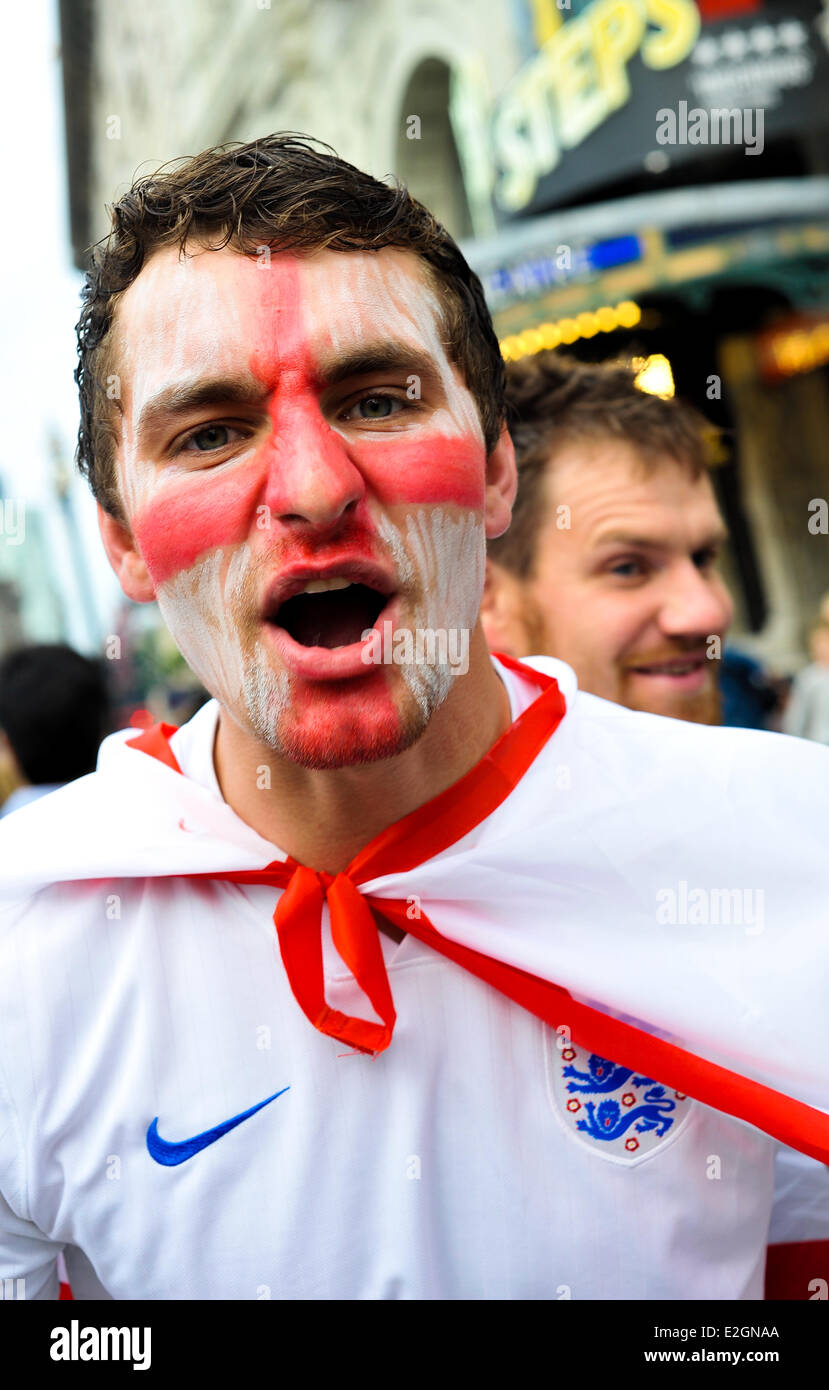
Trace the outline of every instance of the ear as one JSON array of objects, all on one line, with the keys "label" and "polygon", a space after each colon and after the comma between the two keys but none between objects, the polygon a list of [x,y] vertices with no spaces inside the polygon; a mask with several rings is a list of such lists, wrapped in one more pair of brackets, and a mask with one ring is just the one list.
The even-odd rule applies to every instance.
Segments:
[{"label": "ear", "polygon": [[485,525],[487,539],[495,539],[508,529],[518,484],[513,442],[505,424],[497,442],[487,461],[486,475]]},{"label": "ear", "polygon": [[98,503],[98,524],[107,556],[125,595],[136,602],[145,603],[153,601],[156,596],[155,587],[129,527],[106,511]]},{"label": "ear", "polygon": [[522,615],[523,609],[521,581],[496,562],[487,557],[484,587],[480,615],[485,637],[490,650],[517,658],[530,654],[530,647]]}]

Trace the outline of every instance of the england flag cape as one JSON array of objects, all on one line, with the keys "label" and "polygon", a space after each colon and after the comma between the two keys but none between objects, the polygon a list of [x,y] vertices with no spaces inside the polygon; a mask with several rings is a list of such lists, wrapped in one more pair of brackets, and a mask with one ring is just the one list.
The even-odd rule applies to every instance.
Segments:
[{"label": "england flag cape", "polygon": [[[90,880],[190,878],[202,893],[213,879],[271,886],[279,948],[296,1002],[312,1026],[368,1053],[394,1047],[395,1007],[378,940],[377,917],[385,918],[478,976],[590,1052],[636,1070],[755,1127],[814,1158],[829,1162],[829,863],[829,750],[781,735],[702,727],[634,712],[577,692],[572,672],[560,662],[535,657],[523,666],[498,658],[503,678],[532,683],[539,692],[486,757],[460,782],[377,837],[341,874],[322,874],[297,863],[253,832],[213,791],[181,773],[172,729],[162,725],[140,736],[125,730],[104,742],[97,772],[9,818],[0,837],[0,906],[10,915],[49,885]],[[325,1002],[320,933],[327,931],[355,982],[353,1014],[331,1008]],[[195,717],[215,725],[215,705]]]}]

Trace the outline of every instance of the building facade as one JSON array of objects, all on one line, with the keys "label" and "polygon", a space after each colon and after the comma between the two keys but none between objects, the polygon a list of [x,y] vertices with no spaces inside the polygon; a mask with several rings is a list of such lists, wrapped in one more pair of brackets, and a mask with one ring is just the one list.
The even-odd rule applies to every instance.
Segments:
[{"label": "building facade", "polygon": [[582,357],[665,354],[678,388],[720,425],[725,446],[716,481],[733,539],[727,563],[744,644],[785,672],[803,661],[805,630],[829,584],[829,538],[815,527],[813,501],[829,497],[829,468],[824,444],[829,427],[829,18],[818,0],[437,0],[282,0],[147,0],[137,7],[102,0],[62,0],[72,235],[77,262],[108,226],[104,206],[128,186],[135,172],[219,142],[292,129],[326,140],[344,157],[381,177],[396,173],[458,237],[483,280],[506,357],[561,346]]}]

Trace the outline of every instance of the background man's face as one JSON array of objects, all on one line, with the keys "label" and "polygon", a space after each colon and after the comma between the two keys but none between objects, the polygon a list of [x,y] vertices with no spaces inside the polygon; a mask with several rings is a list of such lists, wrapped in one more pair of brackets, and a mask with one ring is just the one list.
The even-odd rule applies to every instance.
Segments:
[{"label": "background man's face", "polygon": [[486,635],[495,649],[503,641],[519,654],[548,653],[573,666],[582,689],[632,708],[705,723],[718,721],[717,661],[706,658],[707,637],[725,634],[734,610],[715,563],[726,534],[708,477],[694,481],[683,467],[667,457],[646,473],[628,444],[610,441],[578,441],[562,447],[545,476],[545,512],[538,536],[535,576],[524,582],[494,572],[493,583],[503,583],[500,625],[485,617]]},{"label": "background man's face", "polygon": [[427,665],[366,665],[360,634],[373,627],[472,630],[478,618],[487,530],[503,529],[487,478],[486,450],[474,400],[442,348],[436,301],[415,256],[389,248],[377,253],[273,253],[266,265],[228,249],[217,252],[195,246],[181,259],[175,247],[158,251],[119,302],[116,335],[124,415],[118,475],[130,527],[151,584],[161,611],[187,661],[237,722],[277,752],[309,767],[340,766],[397,753],[416,739],[448,691],[452,671],[437,659]]}]

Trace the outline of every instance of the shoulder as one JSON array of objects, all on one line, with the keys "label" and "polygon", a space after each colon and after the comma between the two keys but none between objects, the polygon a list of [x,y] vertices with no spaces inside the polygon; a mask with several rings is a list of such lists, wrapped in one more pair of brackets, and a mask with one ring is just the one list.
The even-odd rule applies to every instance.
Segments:
[{"label": "shoulder", "polygon": [[[44,893],[55,892],[63,912],[75,898],[83,881],[115,877],[139,856],[153,819],[153,804],[159,805],[158,797],[142,786],[140,774],[134,783],[127,770],[125,775],[96,771],[14,812],[0,822],[0,922],[11,904],[17,913],[28,900],[40,901]],[[136,764],[141,755],[134,753]]]},{"label": "shoulder", "polygon": [[788,836],[796,829],[814,849],[829,815],[829,747],[784,734],[750,729],[706,726],[630,710],[579,691],[571,700],[559,740],[554,739],[548,756],[577,766],[595,798],[629,809],[633,819],[644,817],[654,824],[662,814],[705,838],[704,828],[722,827],[726,820],[764,837],[771,850],[778,840],[780,819],[786,820]]},{"label": "shoulder", "polygon": [[0,821],[0,889],[9,882],[43,882],[45,866],[53,859],[60,863],[63,846],[75,857],[84,838],[84,827],[94,834],[94,821],[106,805],[114,790],[107,779],[97,772],[85,776],[15,810]]},{"label": "shoulder", "polygon": [[829,749],[783,734],[754,729],[704,725],[628,709],[580,691],[572,705],[573,718],[583,735],[589,734],[602,741],[613,740],[624,756],[635,756],[647,761],[649,749],[652,760],[670,756],[672,767],[692,766],[700,773],[723,769],[754,770],[759,774],[792,776],[791,770],[814,766],[824,779],[829,771]]},{"label": "shoulder", "polygon": [[521,663],[524,673],[535,670],[555,678],[565,698],[567,714],[542,755],[537,770],[566,763],[608,801],[616,794],[622,802],[634,800],[641,804],[667,795],[676,803],[685,795],[698,805],[775,799],[787,805],[799,800],[812,808],[829,806],[829,747],[784,734],[751,729],[702,725],[630,709],[579,690],[572,668],[552,658],[532,655]]}]

